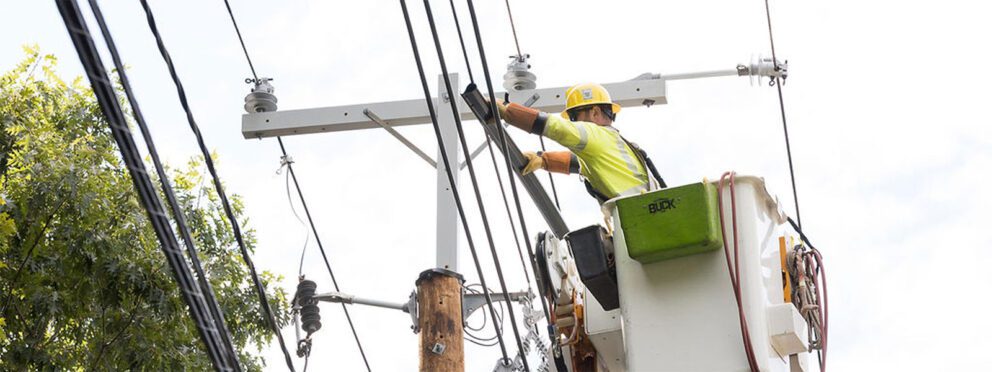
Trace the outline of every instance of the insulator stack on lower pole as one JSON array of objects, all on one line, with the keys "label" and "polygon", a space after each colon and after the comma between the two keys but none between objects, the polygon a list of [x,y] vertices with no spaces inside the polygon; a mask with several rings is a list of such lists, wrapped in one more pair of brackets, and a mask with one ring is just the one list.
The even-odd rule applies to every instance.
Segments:
[{"label": "insulator stack on lower pole", "polygon": [[297,294],[301,308],[300,313],[302,328],[306,331],[308,336],[320,329],[322,325],[320,321],[320,310],[317,305],[317,301],[314,297],[316,290],[316,282],[309,280],[302,280],[298,285]]}]

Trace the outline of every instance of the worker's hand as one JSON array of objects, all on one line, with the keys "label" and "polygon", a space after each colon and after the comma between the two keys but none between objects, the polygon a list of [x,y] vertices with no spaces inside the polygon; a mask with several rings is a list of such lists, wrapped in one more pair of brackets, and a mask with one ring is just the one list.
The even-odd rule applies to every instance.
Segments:
[{"label": "worker's hand", "polygon": [[527,159],[527,163],[521,172],[522,177],[532,173],[539,168],[543,170],[545,166],[544,164],[543,157],[533,152],[525,152],[521,154]]},{"label": "worker's hand", "polygon": [[[499,117],[504,119],[505,121],[507,106],[503,100],[501,99],[497,99],[496,102],[497,109],[499,113]],[[486,100],[487,104],[489,104],[489,100],[487,98]]]},{"label": "worker's hand", "polygon": [[506,116],[507,106],[503,100],[497,98],[496,102],[497,108],[499,112],[500,117],[502,118]]}]

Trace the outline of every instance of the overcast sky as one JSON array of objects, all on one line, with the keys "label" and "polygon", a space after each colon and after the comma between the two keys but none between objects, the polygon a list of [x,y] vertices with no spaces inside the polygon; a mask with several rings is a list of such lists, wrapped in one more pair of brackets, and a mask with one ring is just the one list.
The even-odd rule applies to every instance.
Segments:
[{"label": "overcast sky", "polygon": [[[984,354],[991,346],[987,271],[992,263],[988,183],[992,166],[991,75],[985,71],[992,63],[990,5],[979,1],[841,1],[823,2],[771,1],[778,55],[790,62],[790,76],[784,90],[803,224],[813,242],[824,254],[831,297],[830,364],[833,370],[977,370],[991,367]],[[383,130],[286,137],[315,221],[343,292],[399,303],[408,297],[418,273],[434,265],[435,172]],[[531,54],[539,88],[626,80],[644,72],[673,73],[726,69],[769,51],[763,1],[512,1],[522,50]],[[398,1],[236,1],[231,1],[259,75],[273,77],[281,110],[423,97]],[[230,192],[242,195],[259,243],[254,257],[257,267],[283,275],[285,288],[292,294],[306,230],[291,214],[275,140],[244,140],[239,131],[250,73],[221,0],[151,2],[209,148],[219,152],[219,171]],[[764,177],[790,214],[794,211],[776,90],[735,77],[670,82],[667,105],[623,110],[615,126],[649,152],[671,186],[712,179],[727,170]],[[198,153],[166,70],[136,1],[100,2],[162,156],[175,165]],[[24,57],[20,45],[35,43],[60,58],[60,74],[68,80],[83,73],[53,1],[4,1],[5,21],[0,24],[0,69],[7,71]],[[393,310],[354,307],[351,313],[374,371],[408,371],[417,364],[417,337],[409,331],[409,316]],[[358,371],[364,368],[339,307],[322,305],[323,329],[315,334],[312,364],[322,370]],[[476,166],[510,290],[527,288],[487,155]],[[492,75],[499,81],[514,46],[503,1],[476,2]],[[574,229],[601,221],[599,210],[577,179],[558,176],[557,183],[566,222]],[[448,2],[433,1],[450,71],[462,72],[462,87],[467,81]],[[433,91],[439,71],[421,2],[409,3]],[[466,345],[468,371],[490,370],[498,358],[498,349]],[[324,291],[332,289],[318,254],[310,249],[303,271]],[[398,129],[430,154],[437,153],[430,125]],[[530,232],[547,229],[536,210],[525,200]],[[468,208],[478,247],[486,247],[476,207]],[[271,371],[285,368],[276,346],[265,349]],[[538,149],[537,139],[518,131],[512,135],[523,149]],[[470,284],[479,281],[463,248],[461,267]],[[484,138],[475,122],[465,125],[472,146]],[[463,27],[469,24],[465,3],[457,0]],[[476,74],[482,69],[473,48],[470,52]],[[466,174],[463,198],[471,202]]]}]

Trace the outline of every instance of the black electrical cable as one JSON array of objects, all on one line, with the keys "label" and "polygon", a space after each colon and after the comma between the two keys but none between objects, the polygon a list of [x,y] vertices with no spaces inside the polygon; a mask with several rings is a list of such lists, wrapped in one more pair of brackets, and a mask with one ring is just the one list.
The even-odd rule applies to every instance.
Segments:
[{"label": "black electrical cable", "polygon": [[[330,264],[321,240],[314,223],[309,209],[296,176],[295,171],[291,163],[287,163],[287,168],[295,186],[306,216],[311,228],[326,268],[331,278],[335,291],[340,292],[340,288],[337,281]],[[371,371],[370,365],[361,342],[358,336],[349,312],[345,304],[343,302],[341,306],[367,370]],[[289,158],[281,137],[277,137],[280,148],[284,158]]]},{"label": "black electrical cable", "polygon": [[153,14],[146,0],[140,0],[147,17],[147,22],[152,33],[156,40],[158,49],[168,68],[171,77],[176,87],[180,102],[184,110],[191,129],[196,138],[200,150],[203,156],[226,215],[231,225],[236,240],[240,249],[242,257],[250,272],[263,311],[271,328],[276,335],[289,368],[294,371],[291,358],[267,298],[264,287],[257,273],[242,235],[238,221],[235,217],[214,165],[210,153],[205,144],[201,133],[193,117],[185,92],[177,74],[175,67],[160,35],[155,22]]},{"label": "black electrical cable", "polygon": [[[326,267],[336,291],[341,292],[330,264],[314,223],[291,162],[287,162],[286,165],[293,182],[299,198],[303,207],[312,231]],[[252,72],[254,79],[258,80],[243,38],[234,16],[228,0],[224,0],[228,12],[247,61]],[[341,304],[342,308],[367,370],[371,372],[370,366],[362,344],[358,336],[349,312],[345,304]],[[281,137],[277,137],[283,159],[289,159],[287,151]]]},{"label": "black electrical cable", "polygon": [[213,322],[203,296],[186,262],[181,248],[175,236],[167,214],[145,167],[139,151],[115,92],[83,17],[75,0],[56,0],[56,4],[68,32],[110,128],[112,135],[120,150],[122,159],[131,176],[140,203],[148,214],[150,224],[162,246],[163,252],[172,271],[184,300],[189,308],[191,317],[203,342],[214,368],[219,371],[232,371],[238,369],[237,365],[232,366],[224,354],[223,340]]},{"label": "black electrical cable", "polygon": [[224,2],[238,37],[245,56],[254,79],[256,81],[258,80],[258,76],[254,68],[253,64],[251,60],[239,28],[228,0],[224,0]]},{"label": "black electrical cable", "polygon": [[460,27],[460,24],[456,9],[454,4],[454,0],[449,0],[456,27],[464,58],[466,67],[471,83],[475,83],[473,74],[472,73],[471,66]]},{"label": "black electrical cable", "polygon": [[90,7],[98,24],[119,76],[121,84],[133,113],[133,117],[139,128],[159,179],[162,189],[173,215],[176,224],[187,250],[188,256],[195,272],[202,291],[205,295],[205,300],[210,309],[218,330],[224,341],[224,346],[229,348],[228,353],[233,365],[239,365],[236,351],[227,328],[223,312],[220,308],[211,285],[204,272],[193,240],[183,212],[177,200],[171,184],[162,164],[151,134],[138,103],[135,97],[117,48],[101,10],[96,0],[89,0]]},{"label": "black electrical cable", "polygon": [[[480,283],[483,288],[483,293],[492,318],[496,317],[492,300],[485,279],[471,233],[469,228],[457,185],[454,180],[451,165],[447,155],[434,108],[434,101],[430,92],[410,18],[406,0],[400,0],[400,2],[419,75],[438,145],[439,151],[444,164],[447,176],[466,237],[476,270],[480,278]],[[505,344],[500,330],[494,321],[494,327],[499,343],[503,359],[508,360]]]},{"label": "black electrical cable", "polygon": [[[517,52],[517,56],[518,60],[523,61],[523,55],[521,51],[510,5],[509,0],[505,0],[506,7],[511,28]],[[556,208],[560,211],[561,209],[555,184],[553,175],[548,171],[548,176]],[[547,152],[545,145],[543,136],[539,136],[539,141],[543,152]],[[507,92],[505,96],[507,102],[509,102],[509,93]]]},{"label": "black electrical cable", "polygon": [[[561,211],[560,205],[556,188],[552,172],[547,172],[550,184],[552,191],[553,198],[555,203],[555,207],[560,211]],[[541,148],[541,152],[547,152],[546,147],[544,140],[544,135],[539,136],[539,141]],[[504,99],[505,103],[509,104],[509,91],[504,94]]]},{"label": "black electrical cable", "polygon": [[[523,266],[528,285],[530,284],[530,279],[526,269],[524,262],[519,236],[509,207],[509,204],[500,172],[495,159],[495,155],[492,147],[490,138],[486,135],[486,144],[491,157],[504,205],[514,238],[515,243]],[[464,56],[465,64],[469,74],[471,83],[475,85],[474,77],[472,77],[470,62],[464,41],[457,12],[453,0],[449,0],[459,39],[463,56]]]},{"label": "black electrical cable", "polygon": [[[498,254],[496,250],[486,212],[468,147],[461,123],[459,111],[455,99],[448,99],[450,105],[458,135],[469,172],[470,177],[490,251],[492,255],[497,276],[505,300],[508,304],[512,302],[507,288]],[[423,0],[442,74],[442,79],[449,97],[457,97],[452,87],[432,12],[430,7],[429,0]],[[513,309],[511,305],[508,309],[512,329],[518,348],[521,353],[524,349]],[[525,371],[530,371],[526,358],[522,358]]]},{"label": "black electrical cable", "polygon": [[[502,125],[501,120],[496,120],[496,127],[499,134],[511,188],[512,193],[515,203],[521,228],[528,254],[531,260],[532,270],[536,273],[537,264],[533,249],[530,243],[529,237],[519,195],[514,178],[515,173],[509,159],[509,155],[507,152],[508,146],[506,140],[508,135]],[[489,102],[491,106],[491,111],[498,117],[498,109],[496,106],[496,100],[481,37],[481,34],[476,14],[472,0],[467,0],[474,31],[489,95]],[[548,324],[548,330],[552,329],[549,307],[542,298],[541,304]],[[549,332],[549,337],[554,345],[557,345],[557,341],[554,336],[553,332]]]},{"label": "black electrical cable", "polygon": [[523,256],[520,240],[509,205],[508,199],[505,190],[500,171],[495,158],[495,153],[492,148],[491,141],[487,135],[486,140],[488,151],[489,152],[497,179],[504,205],[513,235],[515,244],[519,255],[527,283],[529,288],[531,283],[525,262]]},{"label": "black electrical cable", "polygon": [[517,35],[510,7],[509,0],[505,0],[507,10],[510,22],[511,27],[517,52],[517,57],[522,60],[523,56],[521,52]]},{"label": "black electrical cable", "polygon": [[[796,212],[796,220],[801,227],[801,221],[796,184],[789,137],[782,90],[782,80],[776,76],[775,79],[778,97],[780,105],[780,112],[782,120],[785,139],[793,194]],[[769,37],[773,63],[776,71],[780,71],[775,50],[769,4],[767,0],[765,0],[765,6]]]}]

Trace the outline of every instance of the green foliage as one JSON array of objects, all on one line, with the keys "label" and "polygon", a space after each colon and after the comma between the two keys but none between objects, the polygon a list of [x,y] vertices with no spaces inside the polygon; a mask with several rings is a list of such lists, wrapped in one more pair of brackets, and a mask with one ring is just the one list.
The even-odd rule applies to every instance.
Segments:
[{"label": "green foliage", "polygon": [[[68,84],[55,74],[56,59],[50,55],[42,56],[36,48],[25,48],[28,58],[0,78],[0,280],[0,370],[124,370],[206,370],[212,368],[144,210],[139,205],[129,173],[125,170],[95,97],[79,78]],[[225,315],[242,363],[250,370],[259,370],[265,361],[255,355],[271,338],[245,266],[212,184],[203,180],[201,159],[193,159],[182,169],[169,171],[174,187],[199,250],[199,255]],[[270,286],[268,296],[279,321],[284,324],[289,320],[286,292]],[[244,229],[246,243],[252,250],[256,242],[253,229]],[[238,219],[245,220],[240,199],[232,197]],[[271,283],[280,279],[265,271],[262,282]],[[40,66],[42,77],[35,76]]]}]

